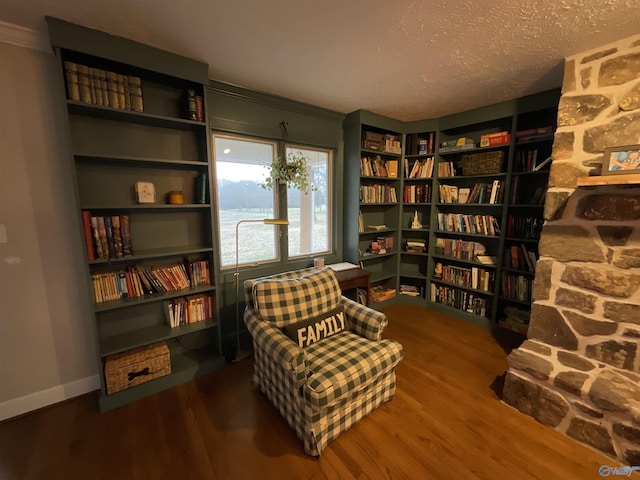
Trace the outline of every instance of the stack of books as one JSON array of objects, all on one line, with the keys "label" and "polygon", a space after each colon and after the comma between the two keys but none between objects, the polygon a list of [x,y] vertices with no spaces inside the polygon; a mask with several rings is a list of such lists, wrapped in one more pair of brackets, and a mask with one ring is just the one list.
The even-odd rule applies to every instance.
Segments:
[{"label": "stack of books", "polygon": [[416,285],[402,284],[400,286],[400,294],[402,295],[415,296],[421,296],[421,291]]},{"label": "stack of books", "polygon": [[369,288],[369,301],[377,303],[389,300],[395,297],[396,293],[396,288],[388,287],[384,285],[377,285]]},{"label": "stack of books", "polygon": [[419,254],[425,252],[426,243],[426,239],[414,238],[409,238],[406,242],[406,253]]}]

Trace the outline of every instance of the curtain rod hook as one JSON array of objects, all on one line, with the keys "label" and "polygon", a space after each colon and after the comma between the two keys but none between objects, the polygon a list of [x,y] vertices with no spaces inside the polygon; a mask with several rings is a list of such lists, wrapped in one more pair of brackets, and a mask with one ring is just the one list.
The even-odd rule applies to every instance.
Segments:
[{"label": "curtain rod hook", "polygon": [[282,120],[279,125],[281,129],[283,136],[286,136],[288,133],[287,126],[288,128],[288,123],[286,120]]}]

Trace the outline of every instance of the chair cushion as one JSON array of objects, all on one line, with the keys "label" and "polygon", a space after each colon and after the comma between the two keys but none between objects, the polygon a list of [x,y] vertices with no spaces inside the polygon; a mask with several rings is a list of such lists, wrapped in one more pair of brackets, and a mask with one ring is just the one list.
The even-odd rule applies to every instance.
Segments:
[{"label": "chair cushion", "polygon": [[299,347],[304,348],[316,342],[334,335],[349,329],[349,324],[341,305],[339,307],[327,313],[311,319],[290,324],[283,327],[283,332],[290,338],[297,343]]},{"label": "chair cushion", "polygon": [[298,278],[258,280],[253,287],[253,298],[255,309],[262,320],[273,322],[277,326],[281,328],[289,324],[310,319],[332,311],[340,305],[341,299],[341,292],[338,282],[332,269],[328,267]]},{"label": "chair cushion", "polygon": [[391,371],[403,357],[402,347],[398,342],[388,339],[377,341],[371,341],[351,332],[342,332],[320,342],[315,343],[304,349],[310,373],[302,390],[305,400],[315,407],[326,407],[346,396],[369,385],[381,376]]}]

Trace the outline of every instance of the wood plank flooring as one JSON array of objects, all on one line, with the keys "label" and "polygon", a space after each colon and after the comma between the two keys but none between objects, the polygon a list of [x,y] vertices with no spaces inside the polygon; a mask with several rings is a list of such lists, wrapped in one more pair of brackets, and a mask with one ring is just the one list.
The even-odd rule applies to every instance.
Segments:
[{"label": "wood plank flooring", "polygon": [[0,480],[60,479],[334,479],[598,479],[600,465],[620,465],[613,460],[558,433],[513,410],[500,401],[501,379],[507,367],[506,350],[490,333],[478,327],[420,308],[396,304],[385,310],[391,322],[384,336],[401,341],[406,356],[397,369],[397,394],[391,402],[386,403],[329,445],[320,459],[307,456],[294,433],[260,392],[251,387],[252,360],[228,365],[220,371],[105,414],[98,413],[95,392],[0,424]]}]

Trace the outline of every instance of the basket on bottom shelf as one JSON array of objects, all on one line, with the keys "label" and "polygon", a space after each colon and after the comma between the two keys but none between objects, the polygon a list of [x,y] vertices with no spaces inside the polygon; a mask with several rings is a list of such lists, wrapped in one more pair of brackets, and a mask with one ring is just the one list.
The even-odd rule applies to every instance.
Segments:
[{"label": "basket on bottom shelf", "polygon": [[112,394],[171,373],[171,366],[169,349],[165,342],[158,342],[107,357],[105,361],[105,374],[107,394]]}]

